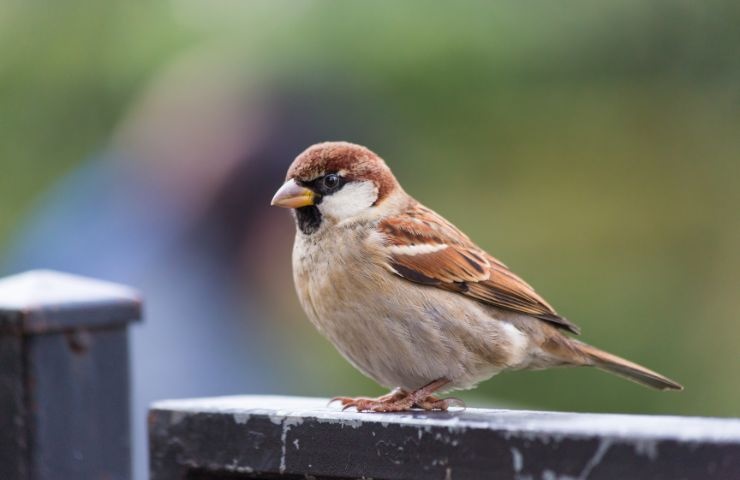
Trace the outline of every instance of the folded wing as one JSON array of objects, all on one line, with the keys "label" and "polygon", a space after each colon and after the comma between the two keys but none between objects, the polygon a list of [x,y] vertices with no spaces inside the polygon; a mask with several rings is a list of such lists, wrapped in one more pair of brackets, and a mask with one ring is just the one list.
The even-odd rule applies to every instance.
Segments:
[{"label": "folded wing", "polygon": [[512,272],[503,264],[478,247],[464,234],[453,225],[434,212],[420,205],[416,205],[402,214],[385,219],[378,226],[379,232],[385,236],[388,262],[387,268],[392,272],[410,281],[454,291],[495,307],[529,315],[576,334],[580,333],[579,327],[561,316],[528,284]]}]

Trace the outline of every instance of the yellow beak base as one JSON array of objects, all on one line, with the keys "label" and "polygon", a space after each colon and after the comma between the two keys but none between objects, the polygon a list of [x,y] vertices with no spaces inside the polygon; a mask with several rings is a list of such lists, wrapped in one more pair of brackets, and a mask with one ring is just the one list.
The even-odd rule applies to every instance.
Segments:
[{"label": "yellow beak base", "polygon": [[314,199],[315,195],[313,191],[298,184],[292,179],[284,183],[275,194],[271,202],[271,206],[276,206],[284,208],[299,208],[314,205]]}]

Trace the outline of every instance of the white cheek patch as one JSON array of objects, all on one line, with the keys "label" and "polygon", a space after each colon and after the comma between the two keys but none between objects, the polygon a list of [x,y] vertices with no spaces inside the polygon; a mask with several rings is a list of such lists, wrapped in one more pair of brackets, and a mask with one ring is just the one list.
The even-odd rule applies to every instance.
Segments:
[{"label": "white cheek patch", "polygon": [[318,206],[322,214],[336,219],[340,221],[357,215],[372,206],[377,199],[378,193],[377,189],[373,183],[368,181],[361,182],[351,182],[346,184],[338,191],[330,195],[324,196],[321,202]]}]

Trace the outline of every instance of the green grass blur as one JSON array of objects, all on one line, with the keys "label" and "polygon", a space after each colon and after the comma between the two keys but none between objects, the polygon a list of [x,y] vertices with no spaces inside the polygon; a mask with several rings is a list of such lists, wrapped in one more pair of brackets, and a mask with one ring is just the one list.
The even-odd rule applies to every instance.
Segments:
[{"label": "green grass blur", "polygon": [[[133,100],[157,70],[188,50],[209,49],[238,59],[238,68],[263,81],[292,85],[350,85],[372,103],[372,131],[381,131],[388,147],[380,152],[395,169],[407,191],[457,224],[475,240],[533,284],[560,312],[583,327],[583,339],[669,375],[687,386],[683,393],[657,393],[604,374],[582,369],[500,375],[466,396],[474,403],[492,401],[548,409],[740,416],[740,28],[740,3],[728,1],[520,2],[258,2],[177,0],[165,3],[77,0],[56,4],[10,0],[0,4],[0,243],[4,244],[39,196],[61,176],[105,144]],[[306,323],[292,298],[295,320],[289,328],[305,330],[303,349],[314,359],[296,367],[317,383],[300,387],[306,394],[380,393],[379,388],[356,372]]]}]

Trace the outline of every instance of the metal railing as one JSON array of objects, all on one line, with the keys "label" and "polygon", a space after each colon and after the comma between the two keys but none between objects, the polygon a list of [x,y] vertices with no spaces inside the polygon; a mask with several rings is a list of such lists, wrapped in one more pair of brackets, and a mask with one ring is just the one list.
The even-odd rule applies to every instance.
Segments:
[{"label": "metal railing", "polygon": [[243,396],[157,402],[150,411],[151,480],[264,478],[367,479],[517,479],[521,480],[626,479],[740,479],[740,420],[730,419],[473,409],[457,412],[394,414],[343,412],[337,407],[328,407],[325,399],[260,396]]}]

